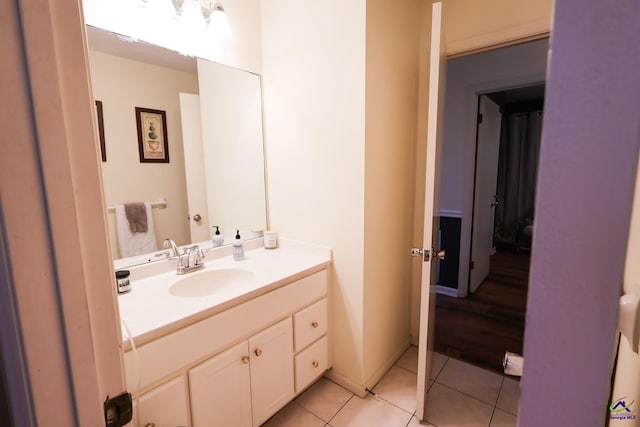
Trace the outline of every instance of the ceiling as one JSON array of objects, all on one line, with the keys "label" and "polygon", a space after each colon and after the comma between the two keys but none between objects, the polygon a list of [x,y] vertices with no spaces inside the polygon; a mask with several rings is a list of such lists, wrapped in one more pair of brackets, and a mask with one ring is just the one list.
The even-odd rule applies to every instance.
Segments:
[{"label": "ceiling", "polygon": [[141,41],[136,41],[128,37],[116,34],[90,25],[86,25],[87,38],[89,49],[138,61],[170,68],[194,74],[197,73],[196,58],[185,56],[177,52],[173,51]]},{"label": "ceiling", "polygon": [[539,101],[544,99],[545,84],[538,84],[540,85],[529,86],[517,88],[485,94],[500,106],[513,103],[533,101]]}]

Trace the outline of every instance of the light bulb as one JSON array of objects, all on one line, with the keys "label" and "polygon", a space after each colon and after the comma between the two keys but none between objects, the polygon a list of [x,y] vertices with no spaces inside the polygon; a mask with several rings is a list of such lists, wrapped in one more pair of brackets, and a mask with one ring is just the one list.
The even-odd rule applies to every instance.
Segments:
[{"label": "light bulb", "polygon": [[221,39],[231,39],[231,31],[226,14],[222,5],[217,1],[211,14],[209,20],[209,24],[208,31],[213,34],[216,38]]},{"label": "light bulb", "polygon": [[185,0],[181,12],[180,17],[181,27],[190,31],[195,30],[204,30],[206,27],[206,22],[202,13],[198,0]]}]

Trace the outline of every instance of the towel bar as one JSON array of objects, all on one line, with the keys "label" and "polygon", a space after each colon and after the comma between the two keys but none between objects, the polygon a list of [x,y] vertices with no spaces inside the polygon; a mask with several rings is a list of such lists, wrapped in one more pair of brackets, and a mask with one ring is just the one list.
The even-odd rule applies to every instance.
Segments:
[{"label": "towel bar", "polygon": [[[166,208],[166,199],[164,198],[159,199],[159,200],[151,202],[151,207],[154,208]],[[108,206],[107,209],[108,212],[114,212],[115,210],[115,206]]]}]

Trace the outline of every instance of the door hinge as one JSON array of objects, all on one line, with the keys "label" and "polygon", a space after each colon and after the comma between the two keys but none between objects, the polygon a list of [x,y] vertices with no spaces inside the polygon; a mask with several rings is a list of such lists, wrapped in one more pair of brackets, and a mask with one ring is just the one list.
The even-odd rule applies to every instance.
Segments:
[{"label": "door hinge", "polygon": [[482,113],[478,113],[477,118],[477,123],[480,124],[483,122],[483,115]]},{"label": "door hinge", "polygon": [[470,263],[470,268],[472,271],[475,267],[475,263],[476,262],[472,261]]}]

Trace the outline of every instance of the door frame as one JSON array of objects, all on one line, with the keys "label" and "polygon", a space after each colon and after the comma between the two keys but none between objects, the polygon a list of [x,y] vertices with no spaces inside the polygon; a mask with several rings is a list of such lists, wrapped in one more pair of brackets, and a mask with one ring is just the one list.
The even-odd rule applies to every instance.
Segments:
[{"label": "door frame", "polygon": [[545,83],[545,74],[535,73],[530,75],[515,78],[491,80],[468,85],[465,89],[467,95],[465,101],[465,112],[462,120],[465,125],[465,140],[471,149],[465,150],[464,167],[464,181],[463,197],[464,203],[461,218],[460,263],[458,270],[458,282],[457,297],[462,298],[468,296],[472,237],[474,191],[476,147],[477,112],[479,96],[494,92],[536,85]]},{"label": "door frame", "polygon": [[[103,402],[107,396],[115,396],[124,390],[121,338],[112,261],[108,237],[106,212],[101,183],[101,168],[94,103],[88,73],[86,38],[80,2],[76,0],[12,0],[0,3],[0,15],[7,18],[1,29],[3,50],[11,59],[0,63],[0,72],[9,83],[0,104],[2,113],[0,120],[7,141],[18,141],[14,144],[3,144],[3,154],[0,158],[0,178],[3,216],[6,228],[7,263],[11,270],[0,284],[15,297],[12,304],[17,316],[16,322],[23,344],[22,363],[28,375],[26,381],[31,404],[28,412],[36,424],[45,425],[54,419],[62,426],[104,425]],[[22,369],[18,361],[2,361],[4,370]]]}]

